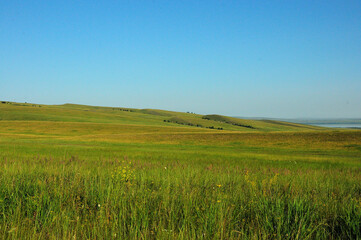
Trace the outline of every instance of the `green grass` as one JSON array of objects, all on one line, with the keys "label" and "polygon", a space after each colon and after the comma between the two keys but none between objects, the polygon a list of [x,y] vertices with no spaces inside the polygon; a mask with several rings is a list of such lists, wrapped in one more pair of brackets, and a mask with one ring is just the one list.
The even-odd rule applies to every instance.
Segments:
[{"label": "green grass", "polygon": [[324,128],[299,124],[293,124],[289,123],[285,125],[278,121],[269,122],[260,120],[248,120],[214,115],[228,120],[229,124],[216,118],[208,120],[203,118],[206,116],[189,113],[184,113],[151,109],[137,109],[123,108],[97,107],[71,104],[57,105],[42,105],[12,103],[8,104],[0,104],[0,120],[7,121],[35,121],[78,122],[124,124],[159,126],[184,127],[179,124],[175,123],[178,119],[180,123],[192,123],[196,129],[196,124],[200,125],[204,128],[213,126],[215,128],[223,128],[223,130],[236,131],[255,131],[255,129],[251,129],[231,124],[230,123],[242,123],[254,126],[259,131],[298,131],[323,130]]},{"label": "green grass", "polygon": [[[361,239],[361,131],[320,128],[274,121],[239,120],[222,116],[212,120],[202,119],[202,115],[166,111],[94,107],[70,104],[55,106],[14,104],[0,104],[0,236],[5,239],[333,239]],[[220,130],[185,125],[163,121],[174,118],[183,119],[190,123],[224,128]],[[234,125],[231,120],[258,127],[251,129]]]}]

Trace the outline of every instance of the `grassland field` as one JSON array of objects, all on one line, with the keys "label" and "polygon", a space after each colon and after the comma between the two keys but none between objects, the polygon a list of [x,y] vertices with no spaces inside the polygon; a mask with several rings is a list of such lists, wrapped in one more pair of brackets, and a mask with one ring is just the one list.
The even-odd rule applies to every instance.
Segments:
[{"label": "grassland field", "polygon": [[332,129],[277,121],[240,119],[216,115],[202,115],[150,109],[109,108],[70,104],[58,105],[44,105],[7,102],[0,104],[0,235],[2,239],[361,239],[361,130]]}]

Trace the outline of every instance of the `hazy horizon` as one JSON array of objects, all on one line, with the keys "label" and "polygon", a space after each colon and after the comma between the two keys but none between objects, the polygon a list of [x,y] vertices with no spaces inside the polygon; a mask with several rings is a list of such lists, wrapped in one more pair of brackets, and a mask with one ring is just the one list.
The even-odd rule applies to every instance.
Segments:
[{"label": "hazy horizon", "polygon": [[361,1],[328,1],[324,2],[302,1],[282,2],[184,1],[180,2],[158,1],[119,2],[107,1],[57,1],[45,2],[23,1],[5,1],[0,2],[0,48],[2,55],[0,59],[0,100],[46,104],[59,104],[70,103],[101,106],[158,109],[205,114],[219,114],[233,116],[280,118],[361,118]]}]

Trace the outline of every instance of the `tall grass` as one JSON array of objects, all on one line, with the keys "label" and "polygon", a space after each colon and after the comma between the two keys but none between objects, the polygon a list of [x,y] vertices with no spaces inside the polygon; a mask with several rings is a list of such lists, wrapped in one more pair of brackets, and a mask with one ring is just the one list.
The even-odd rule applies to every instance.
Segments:
[{"label": "tall grass", "polygon": [[339,239],[361,239],[361,192],[360,169],[324,169],[314,170],[278,168],[269,169],[261,166],[244,168],[219,164],[187,166],[181,163],[160,162],[148,165],[143,161],[132,162],[128,159],[105,159],[100,163],[92,163],[76,157],[56,158],[44,158],[40,157],[18,160],[3,157],[1,161],[0,190],[0,233],[4,238],[95,239],[157,239],[161,238],[212,239],[323,239],[328,238]]}]

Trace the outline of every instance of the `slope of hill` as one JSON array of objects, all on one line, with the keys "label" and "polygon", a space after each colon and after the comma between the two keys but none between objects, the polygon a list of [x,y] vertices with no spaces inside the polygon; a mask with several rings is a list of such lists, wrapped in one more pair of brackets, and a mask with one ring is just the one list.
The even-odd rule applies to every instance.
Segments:
[{"label": "slope of hill", "polygon": [[43,105],[26,103],[0,102],[0,120],[5,121],[40,121],[63,122],[77,122],[138,125],[143,125],[163,127],[174,127],[193,128],[216,131],[235,131],[248,132],[289,131],[320,130],[324,128],[312,126],[271,120],[259,120],[241,119],[218,115],[203,115],[152,109],[138,109],[115,107],[102,107],[72,104],[56,105]]}]

